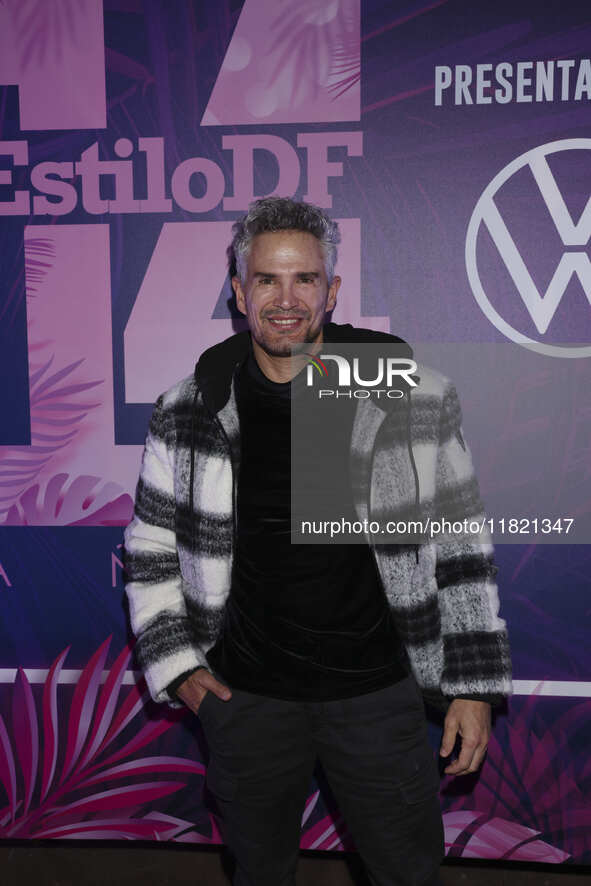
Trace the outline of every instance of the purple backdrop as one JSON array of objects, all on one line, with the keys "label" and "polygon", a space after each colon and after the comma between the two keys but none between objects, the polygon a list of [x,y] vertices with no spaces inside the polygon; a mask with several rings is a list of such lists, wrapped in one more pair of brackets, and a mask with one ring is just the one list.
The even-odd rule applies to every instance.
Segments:
[{"label": "purple backdrop", "polygon": [[[584,5],[559,2],[438,0],[430,3],[345,0],[181,0],[173,4],[160,0],[0,0],[0,365],[2,369],[0,445],[0,835],[7,837],[128,838],[213,843],[221,841],[215,807],[204,789],[207,748],[195,716],[153,706],[134,667],[121,575],[122,528],[129,519],[147,422],[155,396],[189,372],[202,349],[241,328],[226,274],[225,255],[231,224],[256,196],[273,193],[315,201],[342,219],[341,299],[332,319],[388,330],[416,342],[511,342],[534,376],[541,353],[565,375],[565,391],[573,391],[591,352],[591,265],[587,251],[591,230],[591,61],[587,57],[591,27]],[[443,781],[441,794],[449,855],[567,863],[591,861],[590,697],[588,544],[539,545],[497,545],[502,614],[508,621],[515,665],[515,696],[497,719],[486,762],[478,777]],[[555,468],[566,485],[578,487],[581,513],[589,511],[589,401],[584,397],[564,413],[564,454]],[[320,771],[311,784],[302,826],[302,848],[354,848]],[[544,398],[519,426],[536,436]],[[430,724],[435,749],[441,724]]]}]

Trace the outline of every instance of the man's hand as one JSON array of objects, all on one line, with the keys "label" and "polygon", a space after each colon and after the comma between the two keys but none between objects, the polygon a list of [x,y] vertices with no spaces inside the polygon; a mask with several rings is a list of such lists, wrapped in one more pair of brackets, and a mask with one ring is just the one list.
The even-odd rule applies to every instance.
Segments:
[{"label": "man's hand", "polygon": [[444,723],[444,728],[440,752],[440,756],[446,757],[451,754],[455,744],[457,735],[461,736],[461,745],[459,757],[444,769],[445,774],[458,775],[475,772],[480,766],[485,754],[491,731],[491,705],[485,702],[463,699],[454,699],[449,707]]},{"label": "man's hand", "polygon": [[204,668],[199,668],[186,679],[177,690],[177,694],[188,707],[196,714],[203,699],[208,691],[212,691],[220,698],[226,701],[231,698],[231,692],[229,688],[217,680],[210,671]]}]

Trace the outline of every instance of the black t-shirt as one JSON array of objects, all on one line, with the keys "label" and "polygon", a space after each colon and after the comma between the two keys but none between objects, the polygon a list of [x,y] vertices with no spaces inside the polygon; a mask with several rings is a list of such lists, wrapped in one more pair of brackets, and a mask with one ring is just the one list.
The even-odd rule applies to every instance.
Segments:
[{"label": "black t-shirt", "polygon": [[[400,646],[371,548],[365,543],[291,544],[291,397],[302,383],[302,372],[292,382],[274,383],[261,372],[252,351],[236,375],[236,395],[240,425],[241,455],[237,494],[237,534],[231,590],[226,603],[223,629],[214,647],[206,654],[210,666],[233,687],[259,694],[289,699],[326,700],[348,697],[383,688],[407,675],[400,654]],[[304,465],[303,480],[314,488],[316,502],[324,489],[327,503],[334,483],[349,490],[349,448],[355,403],[329,405],[322,403],[323,419],[330,408],[331,439],[322,434],[301,443],[297,464]],[[350,494],[343,518],[356,520]],[[319,457],[321,447],[330,445],[330,459]]]}]

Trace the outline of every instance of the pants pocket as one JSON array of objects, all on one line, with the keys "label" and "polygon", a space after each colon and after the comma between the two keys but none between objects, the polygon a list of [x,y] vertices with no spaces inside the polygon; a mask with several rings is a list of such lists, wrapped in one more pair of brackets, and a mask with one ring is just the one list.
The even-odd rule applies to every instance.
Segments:
[{"label": "pants pocket", "polygon": [[440,782],[438,772],[433,760],[429,760],[425,765],[419,765],[415,772],[403,781],[399,786],[400,793],[403,799],[406,804],[413,805],[424,802],[435,796],[439,792]]}]

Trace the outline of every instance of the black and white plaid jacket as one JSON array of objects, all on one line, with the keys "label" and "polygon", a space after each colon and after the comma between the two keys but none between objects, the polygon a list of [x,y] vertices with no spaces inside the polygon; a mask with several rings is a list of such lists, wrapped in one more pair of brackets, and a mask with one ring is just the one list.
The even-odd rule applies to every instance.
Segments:
[{"label": "black and white plaid jacket", "polygon": [[[134,518],[125,531],[126,590],[137,657],[153,699],[180,708],[181,703],[167,693],[167,686],[185,672],[208,663],[204,655],[216,642],[231,584],[234,542],[236,478],[240,459],[240,434],[234,389],[234,371],[248,353],[250,333],[244,331],[205,351],[194,373],[157,398],[150,424],[137,487]],[[373,545],[382,583],[413,672],[425,695],[438,699],[462,696],[496,699],[511,692],[511,664],[505,622],[499,618],[492,545],[481,535],[478,540]],[[422,515],[478,518],[483,512],[469,450],[462,436],[460,406],[454,386],[440,374],[420,366],[420,385],[412,390],[408,408],[392,408],[393,401],[359,400],[353,428],[351,472],[355,505],[360,519],[408,519],[419,511]],[[324,326],[324,341],[402,341],[386,334],[330,323]]]}]

